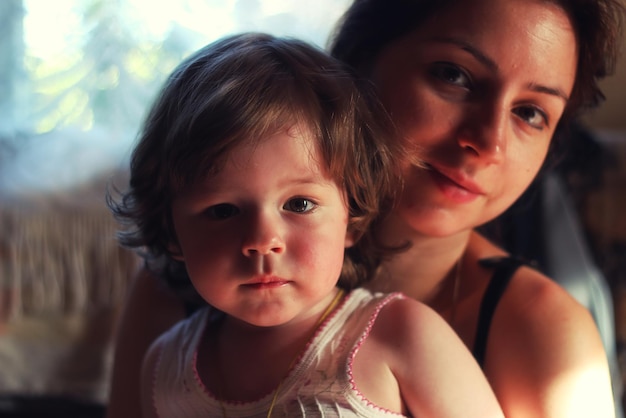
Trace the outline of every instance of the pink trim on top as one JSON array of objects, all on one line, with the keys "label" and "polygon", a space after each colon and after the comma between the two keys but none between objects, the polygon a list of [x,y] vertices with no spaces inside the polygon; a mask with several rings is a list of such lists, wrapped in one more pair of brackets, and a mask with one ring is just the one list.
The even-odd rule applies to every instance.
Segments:
[{"label": "pink trim on top", "polygon": [[308,351],[312,344],[315,339],[325,330],[329,323],[344,307],[347,302],[352,296],[353,292],[349,291],[342,299],[332,311],[327,316],[322,323],[319,324],[316,330],[304,347],[300,353],[296,358],[292,367],[289,371],[285,379],[286,381],[291,375],[292,371],[296,369],[300,364],[303,358]]},{"label": "pink trim on top", "polygon": [[395,292],[387,295],[377,303],[376,308],[369,318],[367,326],[353,347],[348,357],[348,368],[347,372],[349,377],[349,382],[354,393],[368,406],[380,411],[394,415],[404,417],[405,415],[398,413],[382,407],[372,402],[361,393],[355,383],[353,373],[353,363],[357,353],[365,341],[369,336],[376,320],[381,311],[386,305],[392,301],[406,299],[405,295],[399,292]]},{"label": "pink trim on top", "polygon": [[214,401],[221,404],[228,405],[243,405],[257,403],[271,395],[274,391],[271,391],[264,395],[260,396],[257,400],[247,401],[239,401],[220,399],[217,395],[207,388],[199,375],[197,366],[198,352],[203,337],[209,324],[209,318],[211,313],[210,309],[204,314],[203,325],[203,330],[195,345],[192,358],[192,369],[195,381],[198,387],[203,393]]}]

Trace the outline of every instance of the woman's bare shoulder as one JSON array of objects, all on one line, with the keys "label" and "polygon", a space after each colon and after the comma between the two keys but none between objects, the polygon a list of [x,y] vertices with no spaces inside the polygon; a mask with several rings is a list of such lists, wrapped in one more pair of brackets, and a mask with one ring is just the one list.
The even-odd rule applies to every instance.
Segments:
[{"label": "woman's bare shoulder", "polygon": [[586,332],[597,334],[594,321],[589,311],[562,287],[558,283],[532,267],[522,266],[516,272],[501,301],[500,318],[506,322],[507,319],[514,322],[518,333],[523,332],[528,327],[529,332],[537,331],[545,327],[550,332],[561,331],[579,335]]},{"label": "woman's bare shoulder", "polygon": [[[546,318],[546,314],[560,323],[565,316],[577,321],[593,322],[588,310],[574,299],[561,285],[527,263],[516,270],[512,279],[503,296],[498,309],[513,317],[519,326],[519,321],[532,323],[536,320],[543,322],[549,322],[551,318]],[[491,279],[494,269],[481,267],[479,261],[484,259],[510,256],[509,254],[479,234],[474,233],[470,240],[466,256],[470,260],[469,265],[474,269],[471,273],[485,280]]]},{"label": "woman's bare shoulder", "polygon": [[579,303],[561,286],[540,272],[529,267],[521,267],[515,274],[499,304],[489,333],[485,370],[499,399],[508,399],[502,403],[504,411],[525,411],[534,416],[544,416],[550,411],[550,416],[611,416],[613,409],[611,385],[607,359],[598,330],[589,311]]}]

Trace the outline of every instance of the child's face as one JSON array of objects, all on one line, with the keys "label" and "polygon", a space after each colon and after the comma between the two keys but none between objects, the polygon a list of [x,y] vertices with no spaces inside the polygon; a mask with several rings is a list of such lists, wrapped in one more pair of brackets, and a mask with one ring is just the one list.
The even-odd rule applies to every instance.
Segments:
[{"label": "child's face", "polygon": [[200,181],[183,191],[173,202],[172,214],[182,256],[194,286],[208,303],[234,317],[258,326],[273,326],[306,317],[324,309],[341,273],[345,247],[353,243],[347,230],[348,212],[344,193],[326,173],[313,139],[296,129],[285,130],[277,134],[234,148],[220,173]]}]

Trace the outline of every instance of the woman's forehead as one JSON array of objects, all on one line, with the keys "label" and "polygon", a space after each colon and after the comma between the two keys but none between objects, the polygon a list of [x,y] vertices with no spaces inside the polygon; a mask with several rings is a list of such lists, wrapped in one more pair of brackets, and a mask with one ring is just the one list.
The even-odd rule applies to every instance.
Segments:
[{"label": "woman's forehead", "polygon": [[387,46],[378,57],[377,66],[385,65],[384,61],[390,59],[389,54],[403,56],[406,60],[417,59],[423,54],[425,49],[451,51],[455,49],[468,53],[482,65],[504,73],[510,70],[519,70],[523,68],[529,79],[529,83],[547,84],[567,96],[571,91],[576,74],[577,58],[577,43],[572,24],[566,12],[554,3],[541,0],[460,0],[442,9],[411,32]]}]

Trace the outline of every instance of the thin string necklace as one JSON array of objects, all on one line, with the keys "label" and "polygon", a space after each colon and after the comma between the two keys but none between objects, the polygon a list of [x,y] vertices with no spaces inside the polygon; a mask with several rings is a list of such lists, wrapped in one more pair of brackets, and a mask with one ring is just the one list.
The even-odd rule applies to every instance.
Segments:
[{"label": "thin string necklace", "polygon": [[453,329],[456,321],[456,315],[460,285],[461,277],[461,262],[462,258],[459,258],[455,264],[455,268],[453,282],[453,286],[451,304],[450,325]]},{"label": "thin string necklace", "polygon": [[[310,336],[305,343],[305,347],[316,332],[318,328],[335,308],[342,299],[345,293],[344,289],[339,289],[337,293],[331,302],[316,323]],[[267,414],[267,418],[270,418],[274,408],[281,388],[284,381],[285,381],[296,361],[300,357],[301,351],[296,354],[296,355],[291,361],[285,375],[278,384],[274,391],[271,403]],[[221,393],[218,398],[218,399],[224,418],[228,418],[226,408],[222,400]]]}]

